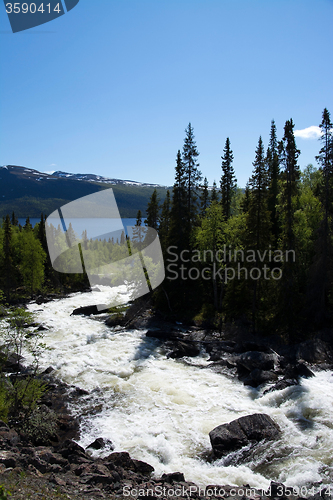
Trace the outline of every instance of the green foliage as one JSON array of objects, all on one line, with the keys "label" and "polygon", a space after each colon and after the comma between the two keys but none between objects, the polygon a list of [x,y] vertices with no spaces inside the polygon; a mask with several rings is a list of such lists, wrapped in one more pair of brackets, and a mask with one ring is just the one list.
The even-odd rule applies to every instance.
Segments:
[{"label": "green foliage", "polygon": [[[8,358],[16,360],[13,364],[11,378],[6,378],[2,375],[0,387],[0,410],[4,418],[7,418],[8,413],[15,415],[22,411],[27,417],[36,406],[38,401],[46,389],[46,385],[36,378],[40,356],[42,352],[46,347],[41,341],[42,336],[42,332],[36,332],[32,334],[27,333],[25,326],[33,321],[32,315],[23,308],[9,310],[5,322],[0,325],[1,347],[1,371]],[[23,353],[28,353],[32,355],[31,372],[29,375],[21,376],[20,360]],[[4,397],[6,401],[2,403],[1,402]]]},{"label": "green foliage", "polygon": [[11,495],[10,491],[6,489],[4,485],[0,485],[0,500],[8,500],[8,495],[11,496]]},{"label": "green foliage", "polygon": [[9,395],[8,386],[9,382],[5,382],[7,381],[2,377],[0,381],[0,419],[5,422],[9,421],[8,420],[8,414],[10,410],[11,404],[11,402],[8,396]]},{"label": "green foliage", "polygon": [[[275,124],[272,120],[269,146],[266,153],[260,137],[256,151],[253,172],[244,192],[237,187],[232,165],[233,159],[229,137],[226,142],[222,159],[221,202],[217,201],[216,190],[212,191],[209,202],[207,200],[207,179],[202,186],[200,219],[189,225],[184,157],[178,151],[175,180],[170,212],[170,228],[168,233],[162,232],[165,248],[173,246],[172,254],[164,250],[166,261],[166,280],[154,296],[157,305],[174,314],[183,313],[183,319],[191,314],[197,324],[221,327],[221,321],[230,323],[239,320],[252,324],[252,329],[257,332],[279,332],[285,339],[296,340],[307,325],[314,324],[319,316],[330,325],[333,312],[332,296],[333,268],[332,260],[333,252],[333,144],[329,112],[325,110],[322,123],[322,146],[318,159],[321,166],[319,170],[309,164],[301,174],[298,164],[299,151],[296,146],[293,120],[286,120],[283,139],[278,143]],[[189,278],[191,270],[193,278]]]},{"label": "green foliage", "polygon": [[57,428],[57,415],[45,405],[41,405],[40,407],[34,409],[29,416],[29,419],[24,421],[22,429],[28,437],[30,439],[37,445],[39,444],[43,444],[53,438],[56,432]]}]

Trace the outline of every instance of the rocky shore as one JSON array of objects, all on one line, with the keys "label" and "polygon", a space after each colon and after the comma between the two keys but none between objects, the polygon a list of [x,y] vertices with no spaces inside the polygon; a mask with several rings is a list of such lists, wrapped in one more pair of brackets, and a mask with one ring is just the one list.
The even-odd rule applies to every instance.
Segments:
[{"label": "rocky shore", "polygon": [[[204,488],[191,482],[179,470],[156,478],[152,465],[134,459],[126,452],[113,452],[112,442],[107,442],[100,438],[84,449],[75,442],[79,439],[80,421],[71,415],[69,408],[88,393],[80,388],[67,385],[53,378],[51,366],[40,376],[49,388],[38,404],[46,419],[54,417],[55,427],[52,432],[34,440],[10,423],[0,422],[0,485],[11,493],[13,499],[42,498],[49,500],[55,498],[89,500],[99,499],[146,498],[182,498],[207,499],[222,498],[239,500],[286,499],[308,498],[312,500],[329,500],[333,492],[323,485],[317,484],[302,490],[291,490],[283,485],[272,482],[267,491],[257,490],[247,485],[236,487],[232,485],[209,485]],[[230,377],[238,377],[244,384],[254,387],[264,387],[266,391],[281,389],[299,383],[301,377],[311,377],[317,369],[333,369],[333,352],[332,331],[323,331],[312,339],[287,347],[274,338],[258,338],[233,331],[216,332],[165,321],[153,314],[149,308],[135,304],[126,314],[100,317],[111,328],[145,328],[147,337],[159,338],[169,358],[185,358],[185,362],[190,363],[189,358],[196,356],[204,349],[210,357],[208,366],[202,369],[211,369]],[[230,452],[249,445],[248,450],[262,440],[273,440],[279,436],[280,428],[266,414],[256,414],[247,416],[217,427],[210,432],[212,448],[212,459],[227,456]],[[108,453],[104,458],[94,458],[91,453],[96,448]],[[83,310],[74,314],[86,314]]]}]

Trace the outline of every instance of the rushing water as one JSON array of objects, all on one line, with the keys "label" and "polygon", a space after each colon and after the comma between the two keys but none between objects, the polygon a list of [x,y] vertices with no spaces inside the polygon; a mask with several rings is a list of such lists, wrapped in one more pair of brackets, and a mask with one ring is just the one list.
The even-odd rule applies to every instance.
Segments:
[{"label": "rushing water", "polygon": [[[302,380],[301,385],[266,394],[245,386],[238,381],[207,369],[208,357],[204,352],[199,357],[180,360],[167,359],[160,342],[155,339],[145,337],[145,331],[116,329],[111,329],[92,318],[70,315],[74,308],[84,305],[108,302],[109,288],[99,292],[83,293],[42,305],[30,304],[29,309],[36,314],[36,319],[48,327],[44,340],[50,349],[43,354],[42,363],[44,367],[52,365],[62,380],[90,391],[90,396],[83,396],[81,406],[72,409],[83,417],[80,444],[85,447],[98,437],[110,438],[115,446],[115,451],[128,451],[132,457],[148,462],[154,467],[157,475],[167,472],[182,471],[186,479],[201,485],[216,484],[249,485],[260,488],[267,488],[271,480],[283,482],[289,486],[302,486],[318,481],[328,484],[333,483],[333,423],[332,419],[333,399],[333,373],[328,371],[317,372],[314,378]],[[250,413],[268,413],[282,428],[282,437],[277,441],[259,445],[249,460],[241,465],[235,465],[230,455],[227,460],[207,461],[211,448],[208,433],[216,426]]]}]

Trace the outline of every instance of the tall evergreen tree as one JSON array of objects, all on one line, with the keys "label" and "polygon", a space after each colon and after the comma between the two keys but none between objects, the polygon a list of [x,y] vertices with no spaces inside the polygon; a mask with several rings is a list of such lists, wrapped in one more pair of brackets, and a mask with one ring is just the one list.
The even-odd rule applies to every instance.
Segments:
[{"label": "tall evergreen tree", "polygon": [[218,201],[218,194],[216,181],[214,179],[210,200],[211,198],[211,203],[215,202],[213,201]]},{"label": "tall evergreen tree", "polygon": [[161,213],[159,229],[159,235],[161,243],[162,249],[164,252],[167,246],[167,242],[170,228],[170,213],[171,207],[170,192],[171,191],[167,190],[166,196],[162,206]]},{"label": "tall evergreen tree", "polygon": [[14,283],[14,272],[13,257],[12,234],[12,229],[9,215],[7,214],[4,219],[3,226],[4,233],[3,240],[3,253],[1,263],[1,275],[3,278],[3,289],[5,293],[6,298],[9,302]]},{"label": "tall evergreen tree", "polygon": [[[297,148],[293,131],[294,125],[292,119],[286,121],[284,129],[284,136],[280,144],[280,157],[284,170],[282,174],[282,182],[283,180],[281,211],[282,225],[281,244],[283,252],[295,250],[296,246],[294,227],[294,214],[299,192],[299,186],[300,170],[297,162],[300,152]],[[299,297],[299,291],[297,285],[297,272],[295,263],[292,259],[288,259],[283,264],[283,278],[280,284],[280,318],[286,325],[290,341],[292,335],[296,335],[295,326],[295,317],[296,319]]]},{"label": "tall evergreen tree", "polygon": [[24,227],[24,229],[29,231],[32,230],[32,226],[30,222],[30,218],[28,217],[27,216],[26,221]]},{"label": "tall evergreen tree", "polygon": [[332,265],[332,235],[333,231],[332,227],[333,207],[333,141],[332,124],[329,111],[325,108],[322,115],[322,120],[320,124],[321,131],[321,135],[320,139],[322,146],[316,159],[319,164],[323,179],[319,194],[322,203],[324,215],[319,228],[317,240],[315,246],[316,253],[311,267],[307,295],[307,311],[308,319],[317,324],[323,324],[327,316],[327,311],[329,291],[332,284],[332,276],[333,272]]},{"label": "tall evergreen tree", "polygon": [[178,150],[176,161],[175,174],[175,181],[173,189],[172,203],[170,213],[170,224],[169,243],[176,246],[180,249],[186,248],[188,244],[190,227],[189,224],[188,210],[185,181],[185,168],[181,156],[180,150]]},{"label": "tall evergreen tree", "polygon": [[[252,176],[249,181],[249,187],[250,191],[248,204],[247,221],[247,231],[249,248],[255,252],[255,267],[260,268],[264,261],[261,258],[259,262],[259,254],[264,255],[265,250],[267,255],[271,241],[271,226],[270,213],[268,210],[268,175],[264,153],[263,138],[259,137],[258,145],[256,150],[255,157],[253,164],[254,168]],[[258,280],[253,278],[252,287],[253,292],[252,309],[253,330],[257,329],[257,312],[260,289]]]},{"label": "tall evergreen tree", "polygon": [[194,138],[193,128],[190,122],[185,131],[186,135],[184,141],[182,157],[185,173],[185,184],[187,200],[187,212],[188,220],[190,227],[196,220],[197,212],[198,206],[197,208],[198,191],[200,186],[200,182],[202,178],[201,173],[198,169],[199,165],[197,162],[197,158],[199,155]]},{"label": "tall evergreen tree", "polygon": [[18,226],[18,220],[13,210],[12,215],[11,222],[12,226]]},{"label": "tall evergreen tree", "polygon": [[157,191],[155,188],[154,190],[147,207],[147,217],[144,222],[147,226],[157,230],[159,225],[159,203]]},{"label": "tall evergreen tree", "polygon": [[293,197],[298,194],[298,183],[300,176],[300,170],[297,161],[301,151],[297,149],[293,130],[294,126],[292,119],[286,121],[284,131],[284,136],[280,148],[280,158],[284,167],[283,178],[283,199],[285,207],[286,222],[285,223],[285,233],[284,238],[286,246],[289,250],[295,248],[295,241],[293,229],[293,216],[294,212],[292,204]]},{"label": "tall evergreen tree", "polygon": [[200,205],[201,211],[201,216],[204,216],[206,210],[209,204],[209,200],[208,181],[206,176],[204,179],[204,181],[201,187]]},{"label": "tall evergreen tree", "polygon": [[227,137],[222,158],[222,174],[220,184],[222,199],[221,197],[221,202],[224,215],[225,219],[229,219],[231,212],[231,201],[233,196],[235,192],[237,180],[235,177],[235,175],[232,163],[233,163],[233,153],[230,147],[230,141],[229,137]]},{"label": "tall evergreen tree", "polygon": [[274,119],[272,120],[271,125],[270,138],[269,145],[267,149],[266,161],[268,166],[268,180],[269,186],[268,209],[271,213],[272,229],[273,236],[275,246],[277,242],[279,234],[279,228],[278,217],[276,208],[278,201],[278,183],[280,172],[280,164],[276,131],[276,127]]}]

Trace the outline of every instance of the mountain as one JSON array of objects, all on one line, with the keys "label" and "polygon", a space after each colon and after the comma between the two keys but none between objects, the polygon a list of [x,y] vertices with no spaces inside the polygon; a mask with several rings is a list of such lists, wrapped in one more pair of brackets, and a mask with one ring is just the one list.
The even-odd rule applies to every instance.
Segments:
[{"label": "mountain", "polygon": [[51,174],[43,173],[36,170],[19,166],[7,165],[0,168],[0,217],[10,214],[14,211],[17,217],[39,217],[42,212],[47,215],[63,205],[78,198],[112,187],[118,206],[121,217],[135,218],[139,209],[144,216],[150,196],[156,188],[162,203],[166,194],[167,187],[127,180],[109,178],[92,174],[75,174],[58,171]]}]

